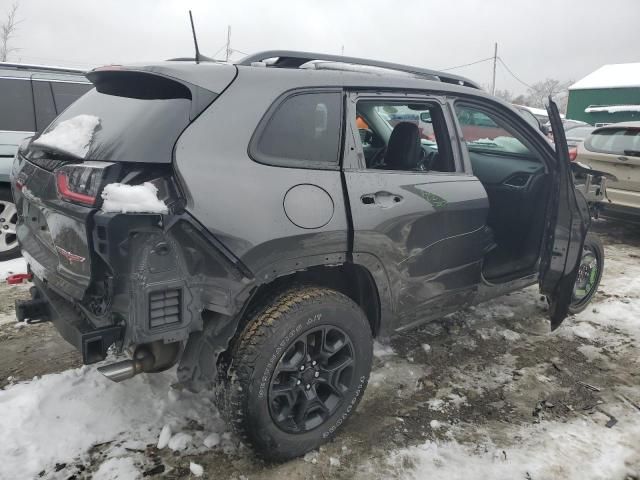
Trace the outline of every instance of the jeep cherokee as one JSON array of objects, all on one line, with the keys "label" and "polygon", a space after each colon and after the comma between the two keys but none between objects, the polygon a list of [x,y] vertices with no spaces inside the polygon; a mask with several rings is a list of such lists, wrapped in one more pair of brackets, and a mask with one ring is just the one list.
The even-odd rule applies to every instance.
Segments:
[{"label": "jeep cherokee", "polygon": [[101,67],[86,74],[95,87],[66,110],[42,134],[24,142],[16,156],[12,176],[19,217],[16,233],[33,278],[32,300],[16,302],[17,318],[51,320],[64,338],[78,348],[86,365],[106,359],[109,348],[131,353],[131,359],[99,367],[106,376],[119,382],[141,372],[157,372],[176,365],[179,383],[193,390],[217,386],[220,406],[238,434],[265,458],[281,460],[303,454],[331,437],[354,411],[366,388],[372,361],[373,338],[383,338],[477,303],[537,283],[548,299],[552,330],[570,313],[585,308],[600,281],[604,254],[597,238],[587,233],[590,220],[587,203],[574,188],[561,120],[554,102],[549,107],[556,149],[511,106],[487,94],[465,78],[419,68],[354,58],[286,51],[272,51],[250,56],[238,64],[175,61],[143,65]]}]

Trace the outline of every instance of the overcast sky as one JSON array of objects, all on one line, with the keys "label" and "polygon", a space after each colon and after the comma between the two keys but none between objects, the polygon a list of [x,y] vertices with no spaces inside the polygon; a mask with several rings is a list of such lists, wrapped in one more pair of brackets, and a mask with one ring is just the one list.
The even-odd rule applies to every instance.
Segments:
[{"label": "overcast sky", "polygon": [[[530,84],[548,77],[564,80],[577,80],[606,63],[640,62],[640,0],[281,0],[187,0],[20,0],[18,16],[22,21],[12,45],[21,49],[10,56],[11,61],[79,66],[166,59],[194,54],[187,11],[193,9],[201,52],[223,58],[227,24],[232,26],[231,47],[244,53],[270,49],[298,49],[339,54],[343,45],[345,55],[373,58],[438,69],[443,69],[484,59],[493,55],[493,44],[498,41],[498,55],[521,81]],[[484,85],[490,85],[492,64],[488,61],[451,71],[471,78]],[[511,76],[502,65],[497,66],[497,87],[523,93],[527,88]],[[4,16],[14,0],[0,0],[0,15]],[[232,60],[242,58],[242,53],[234,53]]]}]

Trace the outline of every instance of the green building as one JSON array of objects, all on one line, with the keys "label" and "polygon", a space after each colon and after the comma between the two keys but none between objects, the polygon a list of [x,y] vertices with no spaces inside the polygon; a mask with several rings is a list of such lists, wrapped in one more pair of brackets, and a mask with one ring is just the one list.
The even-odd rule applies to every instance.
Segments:
[{"label": "green building", "polygon": [[640,63],[606,64],[569,87],[569,94],[566,118],[580,120],[598,126],[602,124],[615,123],[625,121],[640,121]]}]

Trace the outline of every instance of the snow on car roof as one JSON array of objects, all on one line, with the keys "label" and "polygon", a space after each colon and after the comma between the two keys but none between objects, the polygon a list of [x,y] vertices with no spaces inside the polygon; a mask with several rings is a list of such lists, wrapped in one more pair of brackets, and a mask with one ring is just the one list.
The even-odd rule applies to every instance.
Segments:
[{"label": "snow on car roof", "polygon": [[640,63],[625,63],[623,64],[611,64],[605,65],[580,80],[568,88],[571,90],[609,88],[640,87]]}]

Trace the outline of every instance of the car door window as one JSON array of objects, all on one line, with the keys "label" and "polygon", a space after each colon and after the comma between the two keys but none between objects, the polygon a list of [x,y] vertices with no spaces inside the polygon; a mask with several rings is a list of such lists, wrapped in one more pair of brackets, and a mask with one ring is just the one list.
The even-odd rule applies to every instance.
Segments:
[{"label": "car door window", "polygon": [[463,140],[470,152],[487,153],[515,157],[535,158],[536,156],[520,137],[507,127],[505,123],[490,112],[486,112],[475,107],[462,104],[456,104],[456,114],[462,133]]},{"label": "car door window", "polygon": [[27,79],[0,79],[0,130],[34,132],[35,130],[35,122],[33,110],[33,101],[31,87],[31,82]]},{"label": "car door window", "polygon": [[359,131],[367,169],[409,171],[455,172],[455,165],[444,114],[440,105],[434,102],[425,102],[378,100],[365,99],[357,102],[355,124]]}]

